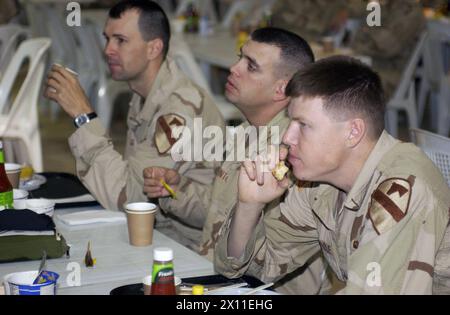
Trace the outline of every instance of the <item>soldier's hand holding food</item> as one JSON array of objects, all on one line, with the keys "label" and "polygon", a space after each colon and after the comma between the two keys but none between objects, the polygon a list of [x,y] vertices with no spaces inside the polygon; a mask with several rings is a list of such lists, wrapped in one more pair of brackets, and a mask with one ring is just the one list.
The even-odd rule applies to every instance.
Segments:
[{"label": "soldier's hand holding food", "polygon": [[[176,191],[180,182],[181,178],[178,172],[172,169],[161,167],[149,167],[144,170],[143,174],[144,178],[144,193],[146,193],[149,198],[157,198],[170,196],[174,197]],[[165,186],[163,183],[165,183],[171,187]]]},{"label": "soldier's hand holding food", "polygon": [[44,96],[49,99],[56,102],[73,118],[81,114],[93,112],[93,110],[78,80],[76,73],[69,69],[57,64],[54,64],[51,69],[47,77],[46,86]]},{"label": "soldier's hand holding food", "polygon": [[[268,154],[258,155],[254,161],[247,160],[243,162],[239,176],[239,201],[245,203],[252,203],[265,204],[281,196],[288,187],[289,185],[289,179],[285,175],[289,169],[288,169],[283,160],[285,159],[287,150],[282,147],[278,151],[274,146],[270,146]],[[282,160],[280,162],[280,156]]]}]

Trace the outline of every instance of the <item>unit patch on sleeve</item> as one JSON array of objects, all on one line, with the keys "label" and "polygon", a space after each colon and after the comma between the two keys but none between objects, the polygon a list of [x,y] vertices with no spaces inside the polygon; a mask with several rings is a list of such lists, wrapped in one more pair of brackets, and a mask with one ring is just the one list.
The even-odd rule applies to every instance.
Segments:
[{"label": "unit patch on sleeve", "polygon": [[154,138],[154,142],[159,153],[159,154],[163,154],[167,153],[181,136],[181,132],[175,138],[175,134],[172,130],[176,127],[181,127],[186,126],[185,119],[180,116],[176,114],[168,114],[163,116],[160,116],[157,120],[156,128]]},{"label": "unit patch on sleeve", "polygon": [[397,178],[393,178],[383,181],[372,194],[371,205],[370,203],[368,214],[377,233],[380,234],[387,231],[396,225],[396,223],[403,219],[407,214],[410,201],[412,187],[409,180]]}]

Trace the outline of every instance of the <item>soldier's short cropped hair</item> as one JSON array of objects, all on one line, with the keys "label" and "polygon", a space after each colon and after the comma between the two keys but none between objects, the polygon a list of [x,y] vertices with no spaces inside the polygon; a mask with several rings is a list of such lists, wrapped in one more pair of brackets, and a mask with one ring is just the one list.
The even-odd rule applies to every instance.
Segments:
[{"label": "soldier's short cropped hair", "polygon": [[361,118],[368,122],[368,132],[376,139],[379,137],[384,129],[385,100],[380,77],[370,68],[354,58],[342,56],[334,56],[328,58],[322,59],[298,71],[293,77],[286,87],[286,95],[294,98],[298,97],[311,98],[317,97],[322,99],[324,108],[331,117],[338,121],[342,121],[353,118]]},{"label": "soldier's short cropped hair", "polygon": [[314,55],[310,46],[303,38],[296,34],[283,29],[272,27],[267,27],[258,29],[252,32],[250,36],[251,40],[257,42],[275,46],[280,48],[280,61],[275,68],[278,75],[286,77],[290,79],[294,73],[309,64],[314,63]]},{"label": "soldier's short cropped hair", "polygon": [[171,33],[169,21],[164,11],[156,2],[148,0],[122,0],[110,9],[109,13],[109,17],[115,19],[120,18],[123,13],[132,9],[137,10],[140,14],[138,22],[139,30],[144,41],[150,41],[158,38],[162,40],[163,44],[163,57],[165,58],[168,52]]}]

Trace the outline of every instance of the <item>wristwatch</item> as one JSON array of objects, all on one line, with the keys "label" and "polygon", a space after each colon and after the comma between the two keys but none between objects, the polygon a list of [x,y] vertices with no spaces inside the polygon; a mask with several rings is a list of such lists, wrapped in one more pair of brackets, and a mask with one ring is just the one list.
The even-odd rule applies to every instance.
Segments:
[{"label": "wristwatch", "polygon": [[78,128],[94,119],[98,117],[96,113],[94,112],[90,112],[92,113],[87,113],[81,114],[75,117],[74,120],[74,125]]}]

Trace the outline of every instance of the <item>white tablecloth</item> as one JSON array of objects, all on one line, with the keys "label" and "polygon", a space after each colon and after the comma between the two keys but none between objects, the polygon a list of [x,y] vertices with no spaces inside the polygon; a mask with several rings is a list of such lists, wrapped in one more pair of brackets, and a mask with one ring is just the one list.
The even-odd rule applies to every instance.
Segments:
[{"label": "white tablecloth", "polygon": [[[108,294],[113,289],[122,285],[140,282],[144,276],[151,274],[152,262],[152,251],[154,246],[165,246],[174,249],[174,265],[175,273],[179,278],[214,274],[212,263],[203,257],[155,230],[153,238],[153,245],[145,247],[136,247],[129,245],[127,225],[123,222],[119,223],[101,223],[69,227],[57,219],[58,214],[68,213],[88,209],[73,209],[69,210],[55,210],[55,222],[59,231],[63,234],[67,242],[71,245],[70,258],[47,259],[47,269],[56,272],[60,275],[58,282],[58,294]],[[6,263],[0,264],[0,278],[2,282],[5,275],[13,272],[34,270],[38,269],[39,261],[25,261],[27,262]],[[94,268],[85,268],[84,259],[89,240],[91,244],[91,254],[97,261]],[[80,267],[80,286],[71,286],[74,280],[76,266]]]}]

